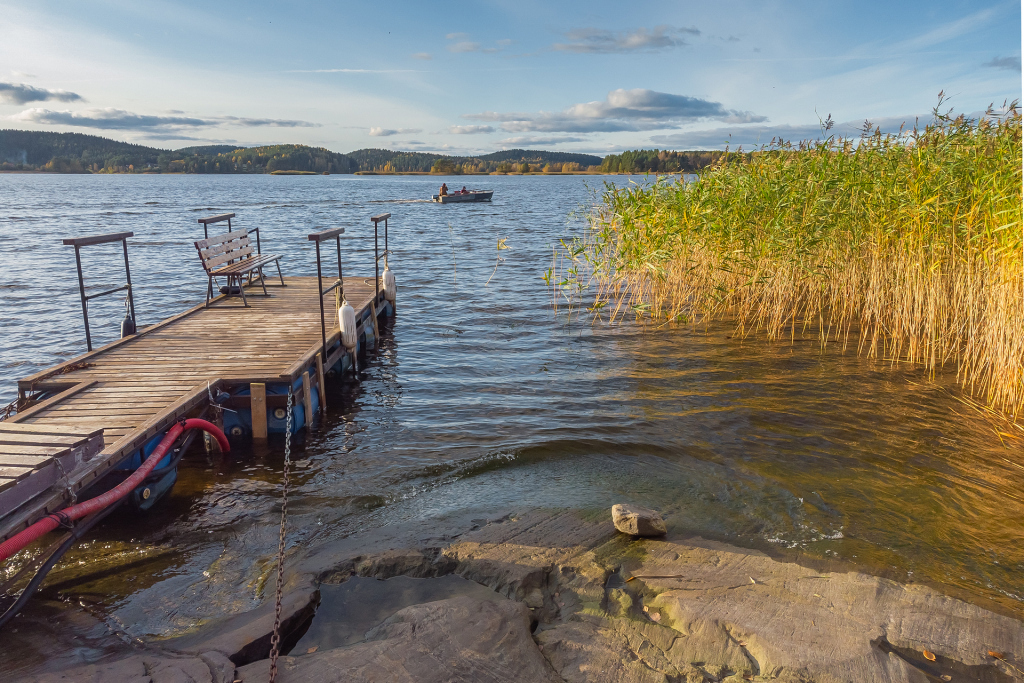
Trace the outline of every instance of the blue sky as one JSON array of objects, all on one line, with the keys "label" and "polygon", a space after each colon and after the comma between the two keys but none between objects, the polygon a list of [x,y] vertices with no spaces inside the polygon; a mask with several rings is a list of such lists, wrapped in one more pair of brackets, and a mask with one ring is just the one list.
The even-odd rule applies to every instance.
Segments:
[{"label": "blue sky", "polygon": [[412,2],[237,2],[0,0],[0,128],[83,132],[169,148],[222,142],[243,145],[295,142],[344,151],[372,147],[467,154],[519,147],[605,154],[629,148],[697,149],[765,143],[778,135],[794,140],[817,136],[819,120],[831,114],[840,132],[853,133],[866,118],[890,131],[929,114],[941,89],[958,111],[971,113],[1021,97],[1021,2],[644,2],[501,0],[471,4]]}]

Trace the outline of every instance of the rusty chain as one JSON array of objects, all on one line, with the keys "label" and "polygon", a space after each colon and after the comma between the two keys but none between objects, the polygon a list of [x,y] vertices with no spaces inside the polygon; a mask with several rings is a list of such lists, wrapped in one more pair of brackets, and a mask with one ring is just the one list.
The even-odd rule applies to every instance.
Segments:
[{"label": "rusty chain", "polygon": [[281,639],[280,635],[281,617],[283,571],[285,548],[289,482],[293,400],[292,386],[288,387],[285,444],[285,454],[283,476],[283,484],[282,505],[277,562],[277,572],[274,627],[271,642],[269,683],[275,683],[277,672],[277,665]]}]

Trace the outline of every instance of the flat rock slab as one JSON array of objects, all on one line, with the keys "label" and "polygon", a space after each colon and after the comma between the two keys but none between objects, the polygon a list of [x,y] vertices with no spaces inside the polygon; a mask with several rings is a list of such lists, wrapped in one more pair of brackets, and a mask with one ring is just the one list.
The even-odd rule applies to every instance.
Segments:
[{"label": "flat rock slab", "polygon": [[[562,568],[559,575],[570,578],[561,588],[561,600],[572,590],[593,605],[604,595],[604,609],[579,609],[542,631],[537,638],[554,669],[569,683],[605,681],[667,683],[679,680],[721,680],[731,677],[836,683],[850,681],[918,682],[952,680],[1010,681],[1007,667],[986,654],[990,650],[1003,652],[1011,662],[1024,662],[1024,623],[947,596],[925,586],[901,584],[860,573],[818,572],[792,563],[778,562],[759,552],[696,539],[685,542],[642,540],[612,548],[597,548]],[[600,580],[582,570],[590,563],[619,568]],[[925,649],[936,657],[930,662],[923,654]]]},{"label": "flat rock slab", "polygon": [[21,679],[25,683],[61,683],[73,681],[77,683],[232,683],[235,679],[235,666],[222,654],[215,652],[207,653],[197,656],[185,656],[153,651],[113,661],[76,667],[62,672],[44,674]]},{"label": "flat rock slab", "polygon": [[[279,659],[277,680],[281,683],[333,682],[444,683],[559,683],[531,638],[529,614],[525,605],[510,601],[491,602],[476,600],[465,596],[413,606],[402,610],[368,633],[366,642],[326,651]],[[269,660],[263,660],[238,669],[238,678],[246,683],[264,683],[269,677]]]},{"label": "flat rock slab", "polygon": [[608,525],[586,520],[571,512],[553,514],[540,511],[525,513],[466,534],[443,550],[441,557],[454,565],[458,574],[489,587],[511,599],[522,600],[535,591],[549,592],[552,585],[551,571],[612,537],[615,531]]},{"label": "flat rock slab", "polygon": [[[750,673],[775,677],[786,671],[809,675],[821,680],[852,681],[921,680],[920,673],[961,679],[965,666],[996,670],[988,650],[1012,652],[1018,662],[1024,659],[1024,623],[941,594],[925,586],[903,584],[859,573],[820,573],[795,564],[779,562],[757,552],[723,546],[702,548],[676,543],[646,541],[647,556],[633,576],[666,577],[641,579],[658,594],[649,601],[649,613],[661,616],[660,622],[689,637],[677,640],[671,649],[681,649],[681,661],[715,652],[735,669],[745,666],[735,655],[741,654]],[[936,655],[936,663],[928,662],[921,653],[926,650]]]},{"label": "flat rock slab", "polygon": [[613,523],[618,531],[634,536],[647,537],[658,537],[666,535],[667,528],[661,515],[655,510],[637,505],[625,504],[617,504],[612,506],[612,515]]}]

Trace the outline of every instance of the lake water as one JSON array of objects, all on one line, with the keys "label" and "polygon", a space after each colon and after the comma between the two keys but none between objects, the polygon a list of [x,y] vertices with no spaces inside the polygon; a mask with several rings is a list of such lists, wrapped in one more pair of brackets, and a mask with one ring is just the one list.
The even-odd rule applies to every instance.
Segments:
[{"label": "lake water", "polygon": [[[590,204],[605,179],[594,177],[490,177],[447,180],[495,189],[493,203],[442,206],[421,201],[435,191],[441,179],[420,177],[124,176],[0,175],[0,344],[0,397],[13,399],[15,379],[85,350],[72,247],[60,246],[60,237],[128,230],[139,324],[150,324],[203,300],[205,282],[191,242],[203,235],[197,216],[234,210],[239,227],[260,227],[264,250],[283,254],[286,275],[315,275],[315,259],[305,235],[314,229],[344,225],[343,254],[347,275],[372,274],[372,214],[391,212],[392,263],[399,285],[397,317],[368,363],[361,383],[336,389],[325,426],[306,438],[292,501],[292,543],[312,544],[368,528],[469,510],[491,511],[516,507],[604,509],[627,500],[662,508],[673,528],[794,558],[925,583],[1006,613],[1024,617],[1024,460],[1019,443],[1002,445],[990,425],[958,401],[952,374],[930,380],[915,369],[821,350],[815,342],[777,344],[732,338],[728,325],[707,330],[586,323],[552,310],[552,294],[542,280],[557,240],[583,229],[573,212]],[[130,635],[171,634],[206,618],[253,606],[276,548],[282,441],[210,459],[200,450],[186,456],[174,493],[146,518],[110,518],[52,574],[40,597],[84,606]],[[120,284],[118,249],[105,246],[83,249],[86,282],[97,287]],[[115,297],[95,303],[91,315],[95,342],[112,341],[124,309]]]}]

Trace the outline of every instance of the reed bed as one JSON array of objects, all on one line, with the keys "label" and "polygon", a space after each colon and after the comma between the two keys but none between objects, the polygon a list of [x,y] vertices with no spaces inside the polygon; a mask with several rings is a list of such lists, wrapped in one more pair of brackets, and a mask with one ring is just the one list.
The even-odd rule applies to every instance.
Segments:
[{"label": "reed bed", "polygon": [[950,363],[967,392],[1015,418],[1024,415],[1024,308],[1021,115],[1016,103],[976,120],[937,111],[925,128],[885,136],[866,123],[861,139],[827,137],[823,142],[794,144],[777,141],[753,153],[730,153],[692,182],[661,179],[649,185],[606,189],[585,238],[562,245],[559,285],[580,291],[595,283],[597,295],[591,311],[614,320],[630,312],[647,320],[699,322],[734,318],[740,334],[760,333],[773,340],[810,332],[819,336],[823,345],[837,343],[869,356],[921,364],[933,373]]}]

